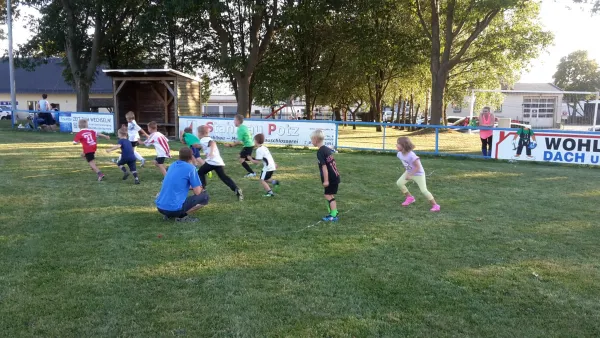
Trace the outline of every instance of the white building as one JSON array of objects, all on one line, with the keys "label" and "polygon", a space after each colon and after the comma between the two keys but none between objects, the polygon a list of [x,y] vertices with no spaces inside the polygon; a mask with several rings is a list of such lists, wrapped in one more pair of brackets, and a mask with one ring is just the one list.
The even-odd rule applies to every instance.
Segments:
[{"label": "white building", "polygon": [[[530,124],[535,128],[550,128],[555,126],[560,123],[562,114],[562,106],[563,94],[558,92],[563,90],[550,83],[516,83],[512,88],[508,88],[512,92],[503,93],[503,102],[499,105],[494,105],[487,102],[481,102],[482,93],[476,93],[476,106],[480,106],[491,105],[497,118],[506,118],[523,123]],[[471,97],[469,96],[460,104],[453,103],[448,105],[446,112],[447,116],[458,116],[465,117],[469,115]],[[475,110],[474,116],[478,116],[480,112]],[[532,93],[534,92],[550,92],[548,93]]]}]

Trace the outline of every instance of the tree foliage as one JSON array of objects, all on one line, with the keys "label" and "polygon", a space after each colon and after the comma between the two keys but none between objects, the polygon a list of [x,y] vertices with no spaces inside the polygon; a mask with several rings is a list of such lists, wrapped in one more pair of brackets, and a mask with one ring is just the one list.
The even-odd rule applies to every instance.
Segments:
[{"label": "tree foliage", "polygon": [[555,84],[562,89],[568,91],[595,91],[600,89],[600,77],[599,66],[596,60],[589,59],[587,51],[579,50],[569,54],[568,56],[562,57],[557,67],[557,71],[553,76]]}]

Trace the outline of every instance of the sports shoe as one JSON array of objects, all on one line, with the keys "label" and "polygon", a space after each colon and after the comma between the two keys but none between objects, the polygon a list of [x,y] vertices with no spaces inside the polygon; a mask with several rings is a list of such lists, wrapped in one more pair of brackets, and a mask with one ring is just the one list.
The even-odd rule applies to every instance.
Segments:
[{"label": "sports shoe", "polygon": [[439,212],[440,210],[440,206],[437,204],[433,206],[430,210],[432,212]]},{"label": "sports shoe", "polygon": [[134,180],[134,184],[137,184],[135,185],[140,184],[140,182],[139,178],[137,178]]},{"label": "sports shoe", "polygon": [[175,218],[176,222],[197,222],[199,221],[198,218],[196,218],[190,217],[189,215],[181,218]]},{"label": "sports shoe", "polygon": [[243,201],[244,199],[243,192],[242,190],[238,188],[235,193],[236,193],[237,196],[239,201]]},{"label": "sports shoe", "polygon": [[97,179],[99,182],[103,180],[105,176],[103,173],[101,174],[99,174]]},{"label": "sports shoe", "polygon": [[272,181],[273,183],[273,189],[276,191],[274,192],[279,192],[280,186],[280,182],[278,180],[274,180]]},{"label": "sports shoe", "polygon": [[213,176],[212,171],[211,171],[207,173],[207,177],[210,178],[214,177]]},{"label": "sports shoe", "polygon": [[245,178],[251,178],[256,177],[256,173],[248,173],[248,174],[243,177]]},{"label": "sports shoe", "polygon": [[264,197],[272,197],[276,196],[272,193],[267,193],[262,196]]},{"label": "sports shoe", "polygon": [[328,215],[324,217],[323,216],[322,221],[327,222],[337,222],[339,218],[337,217],[335,217],[331,215]]},{"label": "sports shoe", "polygon": [[404,206],[405,207],[410,205],[415,202],[415,200],[414,196],[408,196],[402,204],[402,206]]},{"label": "sports shoe", "polygon": [[170,219],[168,216],[164,215],[163,216],[163,221],[169,221]]},{"label": "sports shoe", "polygon": [[129,174],[131,173],[128,172],[124,173],[122,180],[123,178],[123,180],[127,180],[127,178],[131,175]]},{"label": "sports shoe", "polygon": [[141,161],[140,167],[142,167],[143,168],[146,162],[145,158],[144,160],[143,158]]}]

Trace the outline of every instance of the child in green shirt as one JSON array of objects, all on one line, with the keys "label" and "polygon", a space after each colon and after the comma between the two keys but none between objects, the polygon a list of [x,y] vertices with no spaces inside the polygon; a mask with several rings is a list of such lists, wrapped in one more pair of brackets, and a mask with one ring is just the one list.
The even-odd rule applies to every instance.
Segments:
[{"label": "child in green shirt", "polygon": [[194,135],[191,127],[186,127],[180,134],[180,139],[182,143],[190,147],[192,151],[193,155],[193,164],[197,167],[203,164],[203,160],[201,159],[200,150],[201,147],[199,138],[195,135]]},{"label": "child in green shirt", "polygon": [[237,114],[234,119],[234,124],[237,128],[237,141],[236,141],[225,146],[232,147],[241,144],[243,147],[239,155],[239,162],[248,173],[248,174],[243,177],[247,178],[256,177],[256,173],[250,167],[247,162],[250,161],[254,147],[254,143],[252,135],[248,127],[243,124],[244,120],[244,116],[240,114]]}]

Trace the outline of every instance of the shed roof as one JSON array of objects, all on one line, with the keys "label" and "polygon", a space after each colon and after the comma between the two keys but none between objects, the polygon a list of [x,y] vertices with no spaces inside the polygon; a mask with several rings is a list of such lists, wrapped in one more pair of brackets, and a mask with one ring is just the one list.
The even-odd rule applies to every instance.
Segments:
[{"label": "shed roof", "polygon": [[195,81],[200,81],[197,77],[190,75],[184,73],[176,70],[170,69],[105,69],[101,71],[111,77],[183,77]]}]

